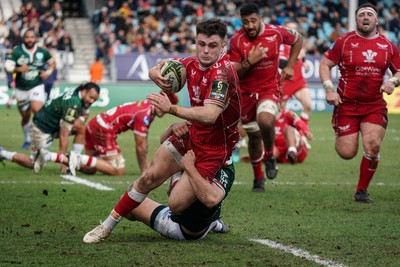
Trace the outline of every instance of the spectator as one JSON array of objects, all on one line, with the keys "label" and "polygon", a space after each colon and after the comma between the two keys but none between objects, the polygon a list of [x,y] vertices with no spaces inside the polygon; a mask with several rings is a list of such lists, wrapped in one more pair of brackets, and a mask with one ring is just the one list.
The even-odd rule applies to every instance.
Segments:
[{"label": "spectator", "polygon": [[95,62],[91,64],[90,68],[90,72],[91,78],[90,77],[91,82],[98,83],[102,82],[104,70],[105,68],[102,62],[100,57],[96,57]]}]

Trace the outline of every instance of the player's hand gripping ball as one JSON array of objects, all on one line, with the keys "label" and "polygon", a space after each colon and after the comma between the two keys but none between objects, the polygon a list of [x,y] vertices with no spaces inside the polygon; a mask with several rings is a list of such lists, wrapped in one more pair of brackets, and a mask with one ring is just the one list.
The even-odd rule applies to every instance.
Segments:
[{"label": "player's hand gripping ball", "polygon": [[169,60],[164,63],[164,64],[161,69],[161,75],[164,77],[168,77],[168,83],[172,85],[171,89],[169,90],[165,90],[163,91],[169,94],[179,92],[184,86],[186,82],[186,69],[184,65],[178,61],[174,60]]}]

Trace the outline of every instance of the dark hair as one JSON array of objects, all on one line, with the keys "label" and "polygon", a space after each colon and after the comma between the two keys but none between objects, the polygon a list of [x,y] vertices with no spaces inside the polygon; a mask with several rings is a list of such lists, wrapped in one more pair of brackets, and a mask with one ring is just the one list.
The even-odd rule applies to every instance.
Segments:
[{"label": "dark hair", "polygon": [[362,8],[369,7],[373,9],[376,13],[378,13],[377,8],[373,5],[369,3],[365,3],[361,5],[356,9],[355,13],[357,16],[357,12]]},{"label": "dark hair", "polygon": [[203,21],[198,23],[196,27],[196,35],[200,34],[204,34],[208,36],[209,37],[213,35],[219,35],[223,40],[226,36],[227,32],[227,25],[219,19],[215,18],[206,20]]},{"label": "dark hair", "polygon": [[92,89],[92,88],[95,89],[98,94],[100,94],[100,88],[96,83],[90,82],[86,82],[88,83],[83,83],[78,86],[75,90],[76,91],[81,91],[83,90],[88,91]]},{"label": "dark hair", "polygon": [[254,14],[260,15],[260,9],[258,5],[254,3],[249,3],[242,5],[240,8],[240,15],[242,16],[246,16],[256,13]]}]

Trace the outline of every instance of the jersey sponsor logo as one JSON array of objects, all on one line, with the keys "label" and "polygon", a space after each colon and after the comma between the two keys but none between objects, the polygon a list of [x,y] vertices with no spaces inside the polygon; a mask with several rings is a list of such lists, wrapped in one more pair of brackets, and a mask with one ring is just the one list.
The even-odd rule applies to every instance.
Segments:
[{"label": "jersey sponsor logo", "polygon": [[358,48],[359,47],[359,43],[351,43],[351,48]]},{"label": "jersey sponsor logo", "polygon": [[25,57],[25,55],[22,55],[21,57],[17,59],[17,64],[20,65],[24,65],[29,63],[29,58]]},{"label": "jersey sponsor logo", "polygon": [[222,169],[221,168],[220,175],[218,178],[220,179],[218,179],[220,183],[225,187],[223,188],[226,188],[228,184],[229,178],[228,174]]},{"label": "jersey sponsor logo", "polygon": [[193,101],[197,103],[201,103],[203,101],[200,98],[200,87],[198,86],[192,86],[193,95],[195,95],[192,98]]},{"label": "jersey sponsor logo", "polygon": [[207,84],[208,80],[208,79],[203,76],[202,78],[202,82],[205,86]]},{"label": "jersey sponsor logo", "polygon": [[274,35],[270,37],[265,37],[266,40],[270,42],[276,41],[277,37],[276,33],[275,35]]},{"label": "jersey sponsor logo", "polygon": [[227,83],[220,81],[217,80],[212,82],[211,90],[209,98],[212,99],[214,99],[224,101],[226,100],[227,96],[228,83]]},{"label": "jersey sponsor logo", "polygon": [[350,125],[348,124],[344,126],[338,126],[338,129],[342,132],[346,132],[350,130]]},{"label": "jersey sponsor logo", "polygon": [[150,122],[150,118],[147,116],[145,116],[143,120],[143,121],[146,126],[149,126]]},{"label": "jersey sponsor logo", "polygon": [[250,43],[248,42],[243,42],[243,43],[245,47],[249,47],[250,45]]},{"label": "jersey sponsor logo", "polygon": [[383,44],[377,43],[379,49],[387,50],[388,46],[387,44]]},{"label": "jersey sponsor logo", "polygon": [[74,123],[73,122],[78,116],[78,112],[76,108],[77,107],[72,107],[74,108],[69,108],[66,113],[64,119],[66,121],[70,123]]},{"label": "jersey sponsor logo", "polygon": [[366,63],[375,63],[375,62],[374,58],[377,54],[378,53],[371,50],[367,50],[367,51],[362,52],[362,55],[366,57],[367,58],[363,61]]},{"label": "jersey sponsor logo", "polygon": [[38,51],[35,55],[36,59],[39,61],[43,61],[44,55],[43,53],[39,52]]},{"label": "jersey sponsor logo", "polygon": [[219,68],[217,69],[221,68],[222,64],[221,63],[217,63],[212,67],[215,68]]}]

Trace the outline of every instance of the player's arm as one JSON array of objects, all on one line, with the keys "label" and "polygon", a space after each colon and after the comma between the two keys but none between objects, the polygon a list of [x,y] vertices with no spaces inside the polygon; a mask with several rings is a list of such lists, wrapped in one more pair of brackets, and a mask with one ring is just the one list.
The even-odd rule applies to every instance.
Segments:
[{"label": "player's arm", "polygon": [[338,105],[342,102],[340,97],[335,90],[331,78],[331,70],[335,65],[336,67],[336,63],[329,59],[324,56],[323,56],[320,62],[320,66],[319,71],[321,79],[322,84],[326,92],[326,100],[328,104]]},{"label": "player's arm", "polygon": [[240,62],[232,62],[237,72],[239,77],[243,77],[243,75],[255,65],[259,63],[261,60],[267,56],[265,51],[263,47],[262,48],[261,43],[260,43],[256,45],[258,46],[253,46],[249,52],[246,58]]},{"label": "player's arm", "polygon": [[143,174],[148,167],[148,157],[147,159],[148,151],[148,146],[147,137],[142,135],[134,134],[135,141],[136,145],[136,154],[140,170]]},{"label": "player's arm", "polygon": [[68,148],[68,139],[73,126],[73,124],[64,120],[61,120],[60,124],[59,133],[59,150],[62,154],[66,155]]},{"label": "player's arm", "polygon": [[161,69],[167,60],[162,60],[161,62],[152,67],[149,71],[149,78],[158,86],[164,90],[170,91],[172,87],[172,85],[168,83],[168,77],[162,77],[161,73]]},{"label": "player's arm", "polygon": [[302,35],[298,34],[298,38],[296,40],[291,46],[289,57],[286,64],[285,68],[282,69],[281,76],[281,81],[286,80],[284,79],[289,79],[293,78],[294,72],[294,68],[295,64],[303,45],[303,39]]},{"label": "player's arm", "polygon": [[172,105],[166,94],[153,93],[147,96],[151,103],[165,113],[169,113],[183,119],[198,122],[203,124],[210,125],[214,123],[220,114],[223,110],[222,107],[215,104],[204,104],[204,106],[192,107],[183,107]]},{"label": "player's arm", "polygon": [[190,183],[195,194],[198,200],[202,203],[209,208],[211,208],[215,206],[221,202],[225,196],[225,191],[218,186],[214,183],[211,183],[207,180],[203,178],[197,170],[195,166],[195,160],[196,160],[194,152],[190,149],[182,158],[180,162],[185,170],[188,174]]},{"label": "player's arm", "polygon": [[173,134],[179,138],[183,137],[183,136],[189,132],[189,128],[190,122],[186,121],[182,122],[175,123],[170,126],[161,134],[160,139],[160,143],[162,144],[167,138]]}]

